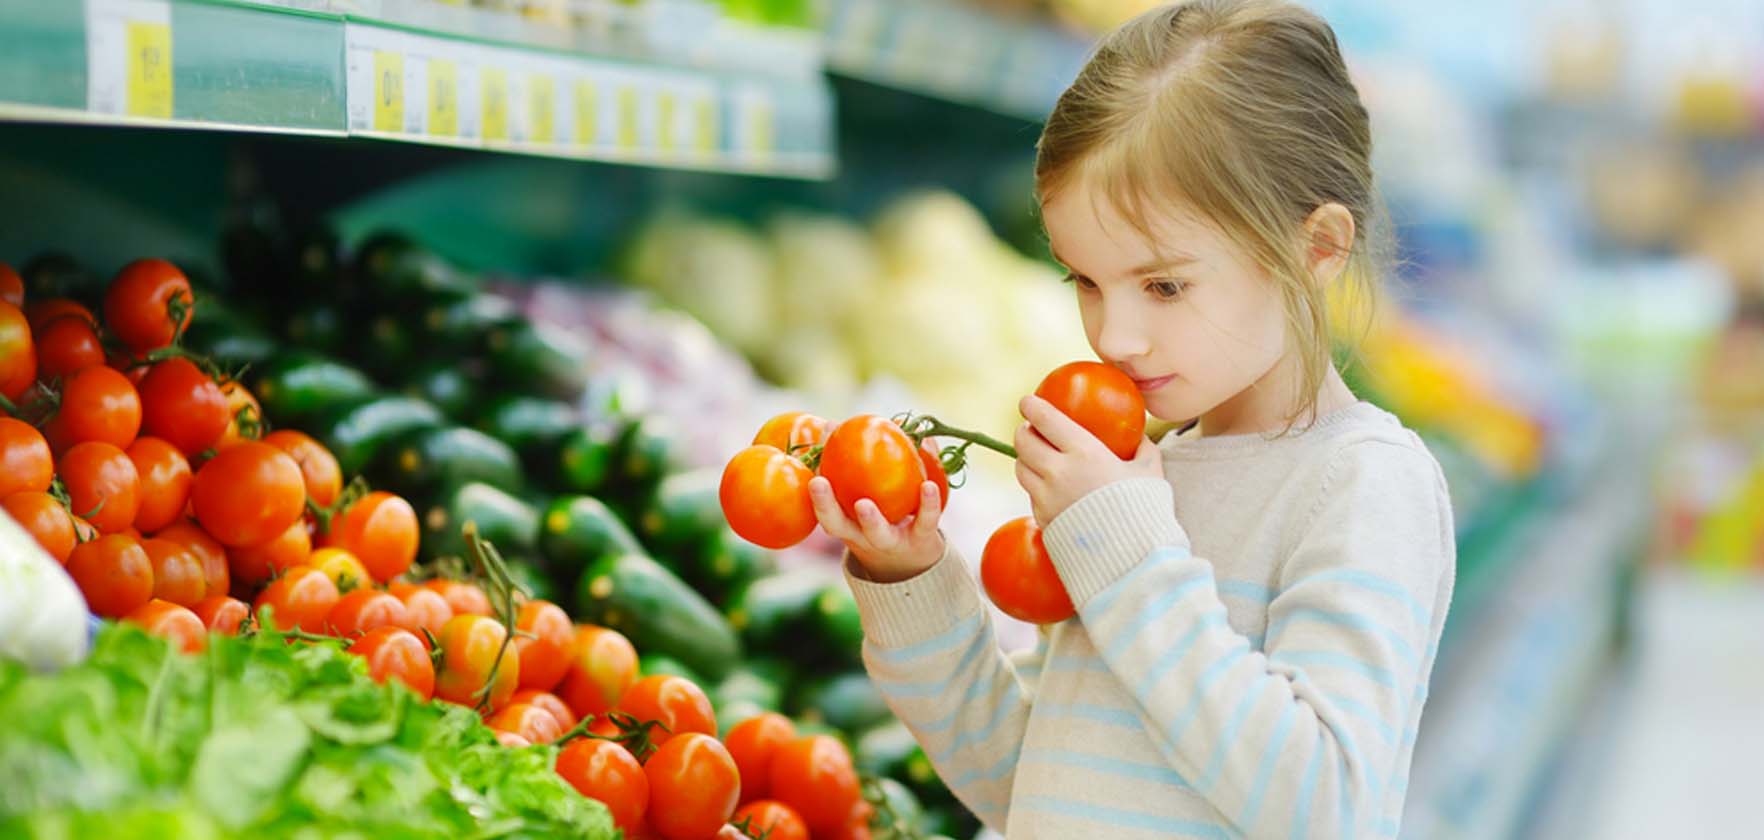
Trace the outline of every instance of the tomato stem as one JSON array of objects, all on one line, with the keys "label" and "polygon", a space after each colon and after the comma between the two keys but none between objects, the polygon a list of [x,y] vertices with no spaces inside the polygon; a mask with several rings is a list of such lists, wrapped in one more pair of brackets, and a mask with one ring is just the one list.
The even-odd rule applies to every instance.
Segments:
[{"label": "tomato stem", "polygon": [[1012,446],[983,433],[946,425],[935,417],[928,415],[909,415],[901,424],[904,431],[914,440],[915,444],[922,442],[926,437],[951,437],[987,448],[1013,459],[1017,457],[1016,450]]},{"label": "tomato stem", "polygon": [[477,709],[487,710],[490,704],[490,697],[502,663],[515,637],[516,627],[515,596],[517,589],[502,558],[494,545],[479,536],[475,521],[467,520],[461,528],[468,550],[480,574],[490,590],[489,595],[495,602],[496,618],[503,623],[505,631],[504,637],[482,687],[473,694],[478,697]]},{"label": "tomato stem", "polygon": [[13,401],[0,393],[0,411],[3,411],[6,415],[18,418],[21,413],[20,409]]}]

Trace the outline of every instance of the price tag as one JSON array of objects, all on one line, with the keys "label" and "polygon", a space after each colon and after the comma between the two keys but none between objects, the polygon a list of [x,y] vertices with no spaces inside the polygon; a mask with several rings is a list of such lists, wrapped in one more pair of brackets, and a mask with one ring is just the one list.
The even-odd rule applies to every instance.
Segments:
[{"label": "price tag", "polygon": [[693,146],[698,153],[709,156],[718,150],[718,117],[715,97],[711,95],[701,95],[694,101],[693,108],[694,119]]},{"label": "price tag", "polygon": [[92,112],[169,120],[174,110],[174,72],[172,28],[170,6],[165,0],[86,0],[87,106]]},{"label": "price tag", "polygon": [[169,119],[173,112],[173,85],[171,27],[168,23],[131,22],[126,25],[127,61],[127,113],[132,116],[151,117]]},{"label": "price tag", "polygon": [[507,74],[503,69],[485,66],[479,74],[482,94],[482,137],[487,141],[507,141],[509,137],[509,98]]},{"label": "price tag", "polygon": [[532,73],[527,78],[528,112],[528,141],[548,145],[556,142],[556,91],[554,81],[551,76],[540,73]]},{"label": "price tag", "polygon": [[630,152],[635,151],[638,147],[641,135],[640,126],[640,93],[634,84],[627,82],[620,85],[617,92],[617,117],[616,132],[617,146],[621,151]]},{"label": "price tag", "polygon": [[575,144],[585,146],[597,143],[599,122],[598,116],[599,100],[597,83],[589,78],[575,81],[574,90]]},{"label": "price tag", "polygon": [[677,96],[671,91],[664,88],[657,93],[657,124],[658,128],[657,147],[663,154],[671,155],[676,149],[675,137],[676,133]]},{"label": "price tag", "polygon": [[404,130],[404,59],[403,54],[389,50],[375,50],[373,57],[374,76],[373,107],[373,130],[384,132],[400,132]]},{"label": "price tag", "polygon": [[761,158],[769,157],[774,150],[775,138],[774,123],[775,119],[773,103],[768,95],[754,95],[746,98],[743,106],[745,127],[744,137],[746,149],[751,155]]},{"label": "price tag", "polygon": [[427,61],[428,83],[428,98],[427,129],[429,134],[440,137],[456,137],[459,132],[459,100],[458,67],[455,61],[435,58]]}]

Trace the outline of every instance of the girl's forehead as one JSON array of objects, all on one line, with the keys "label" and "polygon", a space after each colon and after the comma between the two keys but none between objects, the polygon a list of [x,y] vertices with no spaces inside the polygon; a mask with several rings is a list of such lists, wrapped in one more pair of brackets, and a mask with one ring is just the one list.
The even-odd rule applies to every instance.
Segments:
[{"label": "girl's forehead", "polygon": [[1050,195],[1042,205],[1043,219],[1054,255],[1065,265],[1097,273],[1129,273],[1132,269],[1150,264],[1194,259],[1215,247],[1216,234],[1177,202],[1145,202],[1143,208],[1124,208],[1107,193],[1080,182]]}]

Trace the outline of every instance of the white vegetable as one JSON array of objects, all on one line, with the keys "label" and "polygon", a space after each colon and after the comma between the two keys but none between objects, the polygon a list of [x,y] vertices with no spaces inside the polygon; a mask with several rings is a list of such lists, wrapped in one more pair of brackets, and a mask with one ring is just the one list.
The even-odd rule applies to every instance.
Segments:
[{"label": "white vegetable", "polygon": [[65,570],[4,512],[0,510],[0,656],[17,659],[38,670],[49,670],[76,663],[87,654],[89,616],[84,598]]}]

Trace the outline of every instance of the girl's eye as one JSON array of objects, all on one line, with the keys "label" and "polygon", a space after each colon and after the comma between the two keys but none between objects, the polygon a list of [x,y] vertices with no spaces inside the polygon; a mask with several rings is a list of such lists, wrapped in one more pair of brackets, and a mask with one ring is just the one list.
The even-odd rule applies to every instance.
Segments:
[{"label": "girl's eye", "polygon": [[1189,284],[1177,281],[1156,281],[1148,284],[1147,289],[1155,296],[1164,300],[1173,300],[1179,298],[1187,289]]},{"label": "girl's eye", "polygon": [[1089,290],[1096,288],[1094,281],[1087,277],[1073,272],[1068,272],[1063,279],[1063,282],[1076,284],[1080,289]]}]

